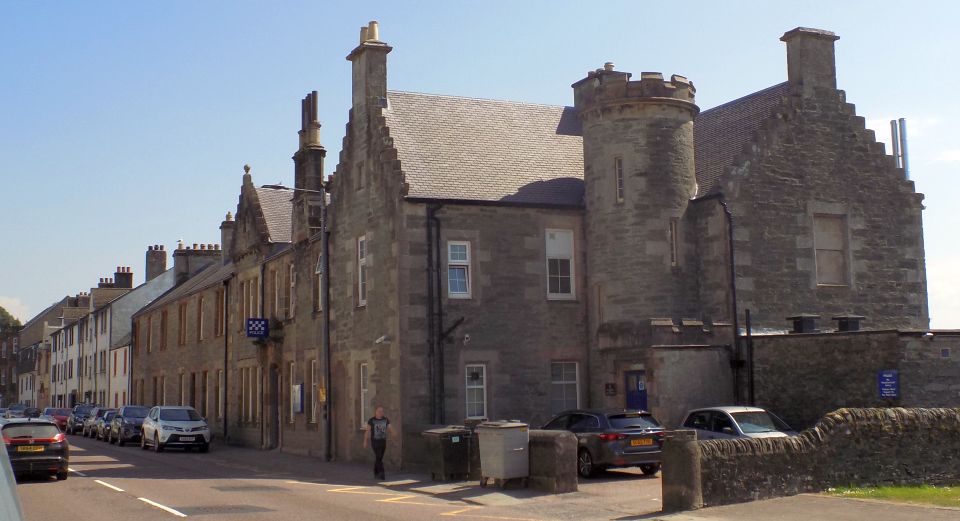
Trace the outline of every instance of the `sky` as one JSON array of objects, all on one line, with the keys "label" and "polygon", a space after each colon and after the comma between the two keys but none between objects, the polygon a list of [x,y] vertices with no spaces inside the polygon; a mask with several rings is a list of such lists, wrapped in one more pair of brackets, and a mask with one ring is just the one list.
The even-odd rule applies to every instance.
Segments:
[{"label": "sky", "polygon": [[572,106],[571,84],[609,60],[627,72],[655,71],[688,76],[697,86],[697,104],[704,110],[786,80],[786,61],[782,33],[797,26],[827,29],[841,36],[836,45],[838,85],[882,141],[890,142],[889,119],[907,118],[911,177],[925,197],[924,226],[931,322],[933,328],[960,328],[960,213],[955,211],[960,163],[960,106],[952,92],[959,84],[960,2],[828,1],[692,1],[671,3],[627,1],[348,2],[290,1],[38,2],[0,0],[0,305],[24,322],[62,296],[87,290],[120,266],[133,266],[136,284],[142,282],[146,246],[219,242],[219,225],[227,211],[236,211],[244,164],[250,164],[255,184],[292,183],[301,97],[317,89],[323,141],[328,150],[327,173],[334,170],[349,110],[351,65],[344,58],[358,42],[360,26],[378,19],[381,38],[394,47],[388,58],[388,85],[391,89]]}]

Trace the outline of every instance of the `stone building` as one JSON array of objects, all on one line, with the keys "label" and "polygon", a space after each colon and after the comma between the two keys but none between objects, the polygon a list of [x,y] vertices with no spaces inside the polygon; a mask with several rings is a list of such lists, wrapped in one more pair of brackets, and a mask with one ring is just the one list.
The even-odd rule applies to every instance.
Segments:
[{"label": "stone building", "polygon": [[17,332],[4,332],[0,334],[0,407],[5,407],[12,404],[17,403],[18,399],[17,354],[19,350],[18,337]]},{"label": "stone building", "polygon": [[[750,308],[755,331],[783,330],[784,317],[806,313],[867,316],[867,328],[924,328],[928,326],[920,196],[836,87],[832,32],[799,28],[787,33],[788,81],[700,113],[690,79],[644,72],[636,79],[609,63],[574,83],[572,108],[387,90],[387,56],[392,50],[371,22],[347,58],[352,64],[352,104],[337,166],[325,183],[316,92],[304,98],[293,187],[257,186],[245,171],[236,212],[221,223],[222,247],[179,247],[173,255],[178,286],[133,316],[133,394],[140,404],[185,403],[202,410],[228,442],[349,460],[364,460],[361,430],[376,405],[383,405],[400,434],[387,453],[392,466],[422,463],[421,430],[430,425],[483,418],[518,418],[537,426],[562,409],[591,406],[646,407],[672,427],[688,407],[745,400],[741,383],[743,314]],[[248,319],[267,319],[270,333],[262,339],[247,336]]]}]

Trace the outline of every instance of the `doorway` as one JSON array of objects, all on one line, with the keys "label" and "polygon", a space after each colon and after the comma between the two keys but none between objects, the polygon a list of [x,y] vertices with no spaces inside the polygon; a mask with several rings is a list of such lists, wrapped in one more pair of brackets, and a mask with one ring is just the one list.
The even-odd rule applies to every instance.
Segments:
[{"label": "doorway", "polygon": [[648,410],[647,392],[645,382],[645,371],[641,370],[634,370],[624,372],[625,380],[626,408]]},{"label": "doorway", "polygon": [[267,448],[274,449],[280,447],[280,426],[281,420],[280,415],[281,407],[280,409],[281,384],[280,371],[278,365],[271,365],[268,378],[269,399],[266,418],[267,422],[267,438],[268,436]]}]

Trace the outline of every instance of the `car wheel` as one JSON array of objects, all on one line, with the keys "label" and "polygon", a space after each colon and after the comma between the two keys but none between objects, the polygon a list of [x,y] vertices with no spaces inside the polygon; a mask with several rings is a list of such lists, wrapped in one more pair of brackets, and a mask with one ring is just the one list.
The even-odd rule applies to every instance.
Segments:
[{"label": "car wheel", "polygon": [[595,474],[597,469],[588,450],[584,449],[581,449],[578,454],[578,459],[577,466],[578,472],[582,477],[587,478],[593,477]]},{"label": "car wheel", "polygon": [[122,447],[123,447],[125,443],[122,433],[118,433],[118,435],[116,439],[115,440],[117,446]]},{"label": "car wheel", "polygon": [[155,433],[153,444],[154,451],[158,453],[163,451],[163,448],[159,440],[158,434]]},{"label": "car wheel", "polygon": [[645,475],[651,476],[656,474],[660,470],[661,466],[660,464],[648,464],[642,465],[640,467],[641,472]]},{"label": "car wheel", "polygon": [[143,450],[147,450],[146,439],[146,435],[145,437],[142,433],[141,435],[140,444],[140,448]]},{"label": "car wheel", "polygon": [[55,476],[58,481],[62,481],[67,479],[68,477],[68,471],[66,470],[62,470],[58,472],[57,472]]}]

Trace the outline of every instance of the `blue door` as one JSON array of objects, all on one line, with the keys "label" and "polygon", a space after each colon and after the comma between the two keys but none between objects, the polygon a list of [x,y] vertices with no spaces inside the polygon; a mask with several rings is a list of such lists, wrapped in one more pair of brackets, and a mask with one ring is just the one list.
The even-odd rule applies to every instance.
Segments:
[{"label": "blue door", "polygon": [[647,410],[647,391],[645,385],[645,371],[629,371],[625,372],[626,409],[638,409]]}]

